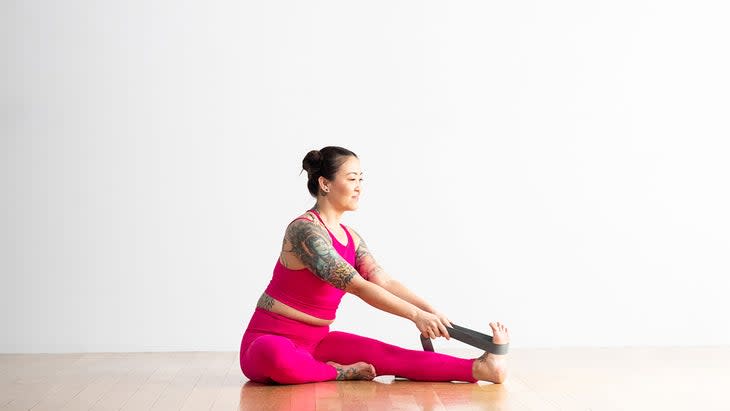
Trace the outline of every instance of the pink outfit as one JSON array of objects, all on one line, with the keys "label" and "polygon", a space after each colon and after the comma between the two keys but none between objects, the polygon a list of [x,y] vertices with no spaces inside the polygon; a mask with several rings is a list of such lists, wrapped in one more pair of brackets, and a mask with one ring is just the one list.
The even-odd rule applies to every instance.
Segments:
[{"label": "pink outfit", "polygon": [[[312,271],[307,268],[293,270],[286,267],[277,259],[272,278],[265,292],[273,298],[293,308],[316,317],[328,320],[333,320],[337,309],[343,296],[346,292],[317,277]],[[355,255],[354,242],[350,233],[345,226],[341,225],[346,232],[348,241],[346,245],[341,244],[333,234],[327,229],[331,237],[334,248],[350,265],[355,265]],[[320,216],[314,211],[315,215],[322,221]]]},{"label": "pink outfit", "polygon": [[[334,380],[337,376],[337,370],[325,362],[332,361],[342,364],[349,364],[362,361],[372,364],[378,375],[394,375],[420,381],[463,381],[476,382],[472,375],[473,360],[458,358],[433,352],[405,349],[373,339],[343,332],[329,331],[329,326],[316,326],[297,321],[257,307],[242,338],[240,353],[240,365],[245,376],[254,382],[289,384]],[[277,300],[301,311],[323,319],[334,319],[336,310],[345,292],[320,279],[309,269],[294,270],[286,269],[278,260],[266,293]],[[354,240],[343,224],[349,242],[343,246],[329,230],[335,250],[354,267],[355,259]],[[315,215],[322,221],[315,210]]]}]

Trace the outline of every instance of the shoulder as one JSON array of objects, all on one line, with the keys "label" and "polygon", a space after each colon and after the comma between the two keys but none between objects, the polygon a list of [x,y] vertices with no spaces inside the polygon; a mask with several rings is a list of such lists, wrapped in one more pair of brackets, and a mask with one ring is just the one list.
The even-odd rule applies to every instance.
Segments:
[{"label": "shoulder", "polygon": [[308,211],[290,221],[286,228],[286,235],[289,236],[291,235],[326,234],[326,230],[324,227],[314,214]]},{"label": "shoulder", "polygon": [[296,223],[300,224],[305,223],[303,224],[308,224],[321,225],[319,220],[317,218],[311,211],[307,211],[296,217],[291,220],[288,225],[289,226]]},{"label": "shoulder", "polygon": [[296,217],[295,220],[298,219],[304,219],[308,220],[312,222],[317,222],[318,220],[315,215],[311,210],[309,210],[305,212]]},{"label": "shoulder", "polygon": [[355,250],[357,250],[359,246],[363,241],[363,240],[359,233],[352,227],[348,225],[343,225],[351,235],[353,239],[355,248]]}]

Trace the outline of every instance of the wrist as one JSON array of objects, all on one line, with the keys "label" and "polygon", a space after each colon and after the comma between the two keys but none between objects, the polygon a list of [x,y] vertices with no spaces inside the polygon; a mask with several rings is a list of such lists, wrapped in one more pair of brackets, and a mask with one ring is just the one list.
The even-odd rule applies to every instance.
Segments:
[{"label": "wrist", "polygon": [[409,313],[408,317],[410,320],[415,322],[419,314],[422,310],[414,305],[411,305],[411,309]]}]

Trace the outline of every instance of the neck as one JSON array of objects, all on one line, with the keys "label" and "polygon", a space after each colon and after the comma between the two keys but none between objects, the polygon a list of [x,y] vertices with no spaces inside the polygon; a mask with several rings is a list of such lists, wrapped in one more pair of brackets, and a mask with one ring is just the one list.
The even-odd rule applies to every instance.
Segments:
[{"label": "neck", "polygon": [[328,227],[339,227],[341,220],[342,216],[345,212],[337,210],[327,203],[317,202],[312,209],[316,210],[319,214],[322,219]]}]

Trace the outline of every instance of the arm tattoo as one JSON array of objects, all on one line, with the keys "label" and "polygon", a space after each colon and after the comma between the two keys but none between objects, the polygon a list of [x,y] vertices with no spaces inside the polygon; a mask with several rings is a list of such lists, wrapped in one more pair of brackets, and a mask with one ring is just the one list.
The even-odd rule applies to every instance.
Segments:
[{"label": "arm tattoo", "polygon": [[274,304],[275,300],[271,297],[265,293],[262,293],[262,294],[257,303],[257,308],[262,308],[268,311],[270,311]]},{"label": "arm tattoo", "polygon": [[358,272],[362,273],[366,278],[384,269],[375,261],[375,260],[362,237],[354,229],[350,229],[360,240],[356,253],[356,262],[355,266]]},{"label": "arm tattoo", "polygon": [[301,220],[296,220],[290,224],[285,236],[292,245],[292,252],[314,273],[323,280],[328,282],[337,288],[344,290],[352,280],[357,271],[340,256],[334,248],[327,232],[323,227]]}]

